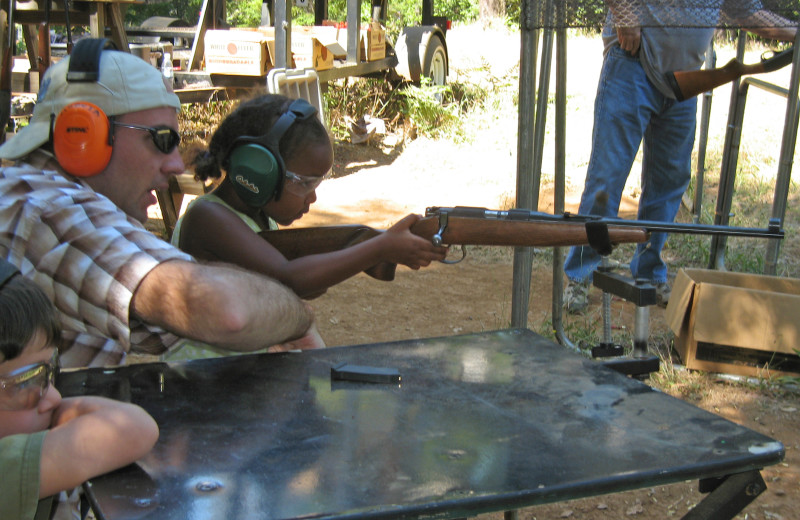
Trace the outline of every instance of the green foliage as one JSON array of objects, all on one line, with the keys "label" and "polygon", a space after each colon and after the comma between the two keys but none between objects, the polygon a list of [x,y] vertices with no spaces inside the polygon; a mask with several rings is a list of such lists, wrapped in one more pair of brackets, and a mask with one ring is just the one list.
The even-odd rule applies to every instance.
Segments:
[{"label": "green foliage", "polygon": [[471,22],[477,20],[479,15],[478,0],[439,0],[436,4],[435,15],[440,16],[445,16],[449,19],[455,22],[464,23]]},{"label": "green foliage", "polygon": [[404,83],[400,84],[376,78],[350,78],[349,80],[331,84],[323,95],[331,131],[339,139],[347,139],[349,120],[368,115],[386,120],[390,131],[400,128],[413,128],[418,135],[463,140],[466,132],[463,126],[464,114],[484,104],[488,96],[488,91],[474,85],[456,82],[443,86],[435,86],[426,81],[420,86]]},{"label": "green foliage", "polygon": [[[170,2],[163,2],[131,5],[126,12],[126,23],[134,26],[139,25],[145,20],[154,16],[162,16],[179,18],[192,25],[197,23],[202,5],[202,0],[174,0]],[[422,0],[397,0],[389,3],[389,9],[385,23],[390,39],[395,39],[403,27],[417,25],[421,22],[421,14]],[[227,22],[231,27],[258,27],[261,19],[261,0],[239,0],[226,2]],[[478,0],[441,0],[435,3],[435,15],[444,16],[453,21],[460,22],[474,21],[478,15]],[[292,23],[297,26],[308,26],[314,24],[314,5],[313,0],[303,7],[297,6],[292,1]],[[331,0],[328,5],[328,19],[343,22],[347,17],[347,0]],[[371,18],[371,2],[361,2],[361,22],[368,22]]]},{"label": "green foliage", "polygon": [[[331,0],[328,5],[328,19],[341,22],[346,21],[347,17],[347,0]],[[368,22],[371,18],[371,3],[362,1],[361,8],[360,18],[362,22]],[[313,13],[313,8],[310,2],[309,5],[308,10]]]},{"label": "green foliage", "polygon": [[407,120],[415,126],[419,134],[435,137],[441,137],[459,122],[459,106],[455,103],[442,103],[445,98],[452,97],[452,88],[448,85],[432,85],[428,83],[418,87],[410,84],[399,92],[405,101],[403,113]]},{"label": "green foliage", "polygon": [[147,19],[154,16],[175,17],[183,20],[192,25],[197,23],[202,5],[202,0],[173,0],[170,2],[163,2],[143,4],[131,4],[128,8],[125,15],[126,23],[134,26],[138,26]]},{"label": "green foliage", "polygon": [[235,2],[228,1],[226,5],[227,11],[227,23],[233,27],[259,27],[261,19],[261,0],[239,0]]},{"label": "green foliage", "polygon": [[[125,15],[126,23],[135,26],[139,25],[148,18],[155,16],[175,17],[183,20],[192,25],[197,24],[202,6],[202,0],[172,0],[168,2],[162,2],[142,4],[131,4],[128,8]],[[261,0],[238,0],[226,2],[226,20],[229,25],[235,27],[256,27],[260,24],[261,14]]]},{"label": "green foliage", "polygon": [[508,26],[513,27],[518,27],[520,24],[520,18],[521,0],[506,0],[505,4],[506,18],[506,22]]},{"label": "green foliage", "polygon": [[[601,28],[604,22],[606,14],[605,2],[601,1],[575,1],[559,0],[563,5],[567,6],[566,19],[566,25],[569,27],[577,27],[597,29]],[[506,21],[509,26],[516,27],[520,26],[520,19],[522,4],[522,0],[506,0]],[[540,8],[544,9],[544,2],[540,2]]]},{"label": "green foliage", "polygon": [[[396,39],[403,27],[420,25],[422,17],[422,0],[394,0],[388,3],[388,12],[384,23],[390,40]],[[460,22],[474,21],[478,15],[478,0],[440,0],[434,3],[434,16],[444,16],[453,21]],[[347,0],[331,0],[328,5],[328,19],[338,21],[345,21],[347,17]],[[362,22],[368,22],[371,18],[371,3],[362,1],[360,18]],[[313,8],[310,4],[306,12],[311,13],[308,24],[313,23]]]},{"label": "green foliage", "polygon": [[397,94],[394,84],[383,79],[369,78],[352,78],[346,81],[342,80],[329,84],[323,96],[329,121],[329,127],[334,136],[340,139],[345,139],[348,134],[348,118],[357,119],[366,114],[380,118],[389,119],[402,112],[402,100]]},{"label": "green foliage", "polygon": [[206,142],[222,120],[237,104],[235,101],[225,100],[205,103],[182,104],[179,114],[179,126],[181,135],[183,142],[182,147],[185,149],[191,147],[194,142]]},{"label": "green foliage", "polygon": [[313,7],[302,8],[297,6],[292,6],[292,26],[309,26],[314,25],[315,19],[313,9]]},{"label": "green foliage", "polygon": [[[387,16],[384,23],[391,40],[394,40],[399,33],[401,28],[407,25],[418,25],[421,19],[421,6],[422,0],[399,0],[389,3]],[[328,18],[335,21],[344,22],[347,18],[347,0],[331,0],[328,5]],[[361,8],[360,19],[362,23],[370,21],[372,17],[371,10],[371,3],[362,1]]]}]

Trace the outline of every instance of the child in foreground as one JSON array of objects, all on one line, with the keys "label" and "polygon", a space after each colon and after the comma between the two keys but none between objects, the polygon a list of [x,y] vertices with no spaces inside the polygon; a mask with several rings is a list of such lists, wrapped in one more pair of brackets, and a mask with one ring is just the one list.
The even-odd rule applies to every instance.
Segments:
[{"label": "child in foreground", "polygon": [[7,520],[48,518],[55,507],[55,519],[80,518],[77,493],[72,490],[89,479],[132,463],[148,453],[158,438],[158,428],[154,420],[139,406],[99,397],[63,398],[53,384],[58,367],[58,352],[55,346],[60,338],[60,328],[53,305],[40,288],[31,281],[21,276],[15,267],[4,260],[0,260],[0,471],[3,475],[3,484],[0,488],[0,518]]}]

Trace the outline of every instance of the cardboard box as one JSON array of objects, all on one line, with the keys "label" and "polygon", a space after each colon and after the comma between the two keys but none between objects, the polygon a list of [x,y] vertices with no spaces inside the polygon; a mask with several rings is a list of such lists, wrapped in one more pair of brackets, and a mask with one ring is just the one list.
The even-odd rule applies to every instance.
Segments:
[{"label": "cardboard box", "polygon": [[800,374],[800,358],[795,350],[800,348],[800,320],[797,313],[800,308],[800,280],[788,278],[698,269],[682,269],[676,278],[666,313],[667,323],[675,334],[675,347],[686,367],[691,369],[751,376],[792,375]]},{"label": "cardboard box", "polygon": [[338,43],[333,37],[332,41],[326,34],[322,33],[311,27],[293,27],[292,31],[291,46],[292,54],[294,62],[294,68],[313,68],[318,71],[325,70],[332,68],[333,64],[335,49],[331,49],[330,46],[339,47]]},{"label": "cardboard box", "polygon": [[371,23],[362,25],[361,36],[361,42],[362,50],[366,48],[366,61],[373,61],[385,58],[386,50],[385,30],[377,21],[372,21]]},{"label": "cardboard box", "polygon": [[272,55],[274,51],[274,37],[262,31],[237,29],[238,30],[208,30],[205,34],[205,44],[204,51],[206,71],[210,73],[253,76],[265,76],[272,67],[274,62]]},{"label": "cardboard box", "polygon": [[334,59],[346,59],[346,47],[341,44],[338,40],[339,29],[334,26],[304,26],[302,27],[293,27],[293,36],[299,34],[314,37],[332,54]]},{"label": "cardboard box", "polygon": [[[377,20],[364,25],[363,23],[360,29],[359,40],[358,61],[373,61],[386,58],[386,47],[385,30]],[[323,21],[324,26],[319,29],[336,29],[336,39],[346,56],[347,43],[347,26],[346,22],[339,22]]]},{"label": "cardboard box", "polygon": [[[333,61],[336,54],[345,54],[344,49],[341,49],[333,36],[332,28],[298,26],[292,28],[291,46],[293,62],[289,68],[314,68],[318,70],[325,70],[333,67]],[[270,60],[274,64],[275,43],[274,28],[270,27],[258,28],[258,32],[267,37]]]}]

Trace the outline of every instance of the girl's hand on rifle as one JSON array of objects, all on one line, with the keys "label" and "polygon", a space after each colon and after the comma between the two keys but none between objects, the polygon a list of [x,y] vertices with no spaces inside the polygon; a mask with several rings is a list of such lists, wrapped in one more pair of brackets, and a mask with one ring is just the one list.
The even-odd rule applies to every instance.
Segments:
[{"label": "girl's hand on rifle", "polygon": [[383,248],[385,255],[384,261],[404,265],[414,270],[428,266],[431,262],[444,260],[447,255],[448,247],[434,246],[430,239],[421,237],[411,232],[411,228],[422,216],[415,214],[409,214],[391,227],[384,233],[374,239],[384,241]]},{"label": "girl's hand on rifle", "polygon": [[633,56],[636,56],[640,48],[641,36],[641,31],[640,27],[617,27],[617,34],[619,43],[621,48],[629,53]]}]

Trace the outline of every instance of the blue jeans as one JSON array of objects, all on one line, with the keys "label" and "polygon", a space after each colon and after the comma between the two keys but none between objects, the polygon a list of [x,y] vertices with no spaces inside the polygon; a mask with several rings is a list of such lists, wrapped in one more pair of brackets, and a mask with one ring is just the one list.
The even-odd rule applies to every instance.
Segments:
[{"label": "blue jeans", "polygon": [[[639,60],[617,46],[607,54],[602,67],[595,104],[592,151],[578,213],[616,217],[618,213],[623,189],[640,145],[643,139],[643,156],[641,178],[642,191],[638,211],[638,219],[673,222],[691,177],[691,154],[695,137],[696,97],[679,103],[665,96],[653,86],[647,78]],[[660,283],[667,282],[667,268],[661,257],[661,251],[667,238],[667,233],[652,233],[648,241],[638,245],[630,266],[633,277]],[[571,247],[564,264],[565,275],[573,282],[588,282],[601,257],[589,246]],[[606,203],[597,195],[603,192],[608,195]]]}]

